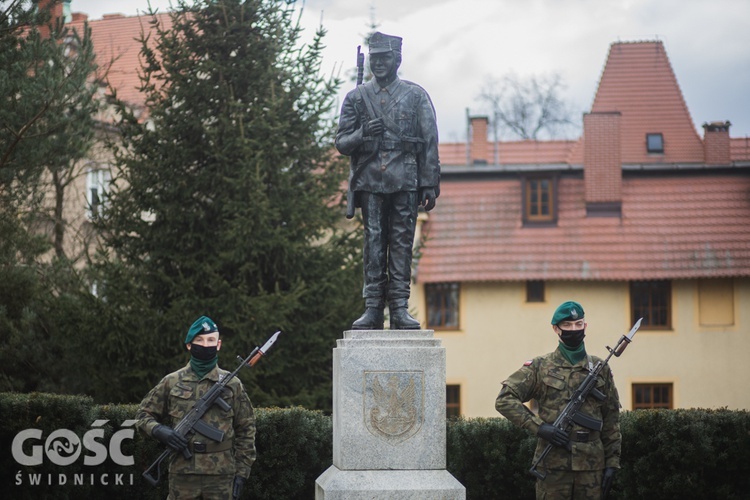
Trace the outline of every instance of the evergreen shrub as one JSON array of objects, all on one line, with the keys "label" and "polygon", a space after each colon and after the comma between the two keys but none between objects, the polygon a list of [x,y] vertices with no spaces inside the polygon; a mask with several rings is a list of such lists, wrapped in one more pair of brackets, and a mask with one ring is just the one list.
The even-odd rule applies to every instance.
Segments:
[{"label": "evergreen shrub", "polygon": [[[621,413],[623,441],[622,468],[616,477],[610,499],[743,499],[750,490],[750,413],[743,410],[688,409],[684,410],[642,410]],[[42,465],[24,466],[17,464],[10,451],[14,437],[24,429],[40,429],[43,437],[29,440],[23,448],[24,454],[31,455],[33,446],[43,446],[51,432],[67,428],[80,437],[95,427],[105,430],[99,442],[107,446],[114,432],[131,428],[137,405],[96,405],[90,397],[32,393],[0,393],[0,482],[4,487],[4,498],[24,499],[164,499],[167,494],[167,477],[155,488],[145,482],[140,475],[164,449],[160,444],[135,432],[133,440],[123,440],[122,455],[134,458],[134,465],[117,465],[110,457],[102,464],[94,466],[83,465],[84,457],[92,454],[84,449],[77,461],[67,466],[56,466],[44,453]],[[258,458],[244,492],[244,498],[308,500],[314,497],[315,479],[332,464],[332,423],[330,417],[320,412],[294,408],[256,408]],[[502,418],[451,419],[447,424],[447,468],[466,488],[467,500],[501,498],[534,499],[534,478],[528,474],[536,439]],[[75,475],[85,478],[82,484],[73,484]],[[38,484],[30,484],[29,477],[38,477]],[[60,484],[60,475],[65,476],[65,484]],[[119,475],[123,484],[114,484]]]}]

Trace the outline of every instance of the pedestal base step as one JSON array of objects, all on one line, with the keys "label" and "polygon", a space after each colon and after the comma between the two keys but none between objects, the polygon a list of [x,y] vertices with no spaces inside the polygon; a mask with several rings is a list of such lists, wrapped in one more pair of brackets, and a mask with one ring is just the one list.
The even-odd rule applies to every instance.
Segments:
[{"label": "pedestal base step", "polygon": [[315,500],[466,500],[465,487],[446,470],[341,470],[332,465],[316,479]]}]

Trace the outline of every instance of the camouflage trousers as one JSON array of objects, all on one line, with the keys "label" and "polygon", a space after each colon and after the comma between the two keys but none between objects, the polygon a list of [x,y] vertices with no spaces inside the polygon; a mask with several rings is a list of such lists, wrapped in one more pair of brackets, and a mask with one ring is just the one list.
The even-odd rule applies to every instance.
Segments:
[{"label": "camouflage trousers", "polygon": [[169,495],[166,500],[182,500],[186,499],[195,500],[232,500],[232,492],[234,475],[216,475],[194,474],[169,474]]},{"label": "camouflage trousers", "polygon": [[547,472],[545,480],[536,480],[536,500],[601,500],[602,491],[601,488],[603,470],[585,471],[566,471],[552,470]]}]

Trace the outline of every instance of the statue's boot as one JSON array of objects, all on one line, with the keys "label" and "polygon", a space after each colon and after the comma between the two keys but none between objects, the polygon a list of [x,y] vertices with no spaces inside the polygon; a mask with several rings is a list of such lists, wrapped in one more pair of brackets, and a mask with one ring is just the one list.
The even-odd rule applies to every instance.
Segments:
[{"label": "statue's boot", "polygon": [[353,322],[352,327],[353,330],[382,330],[384,326],[384,312],[382,307],[368,307],[360,318]]},{"label": "statue's boot", "polygon": [[421,323],[418,321],[409,314],[406,307],[401,307],[390,310],[390,329],[395,330],[421,330]]}]

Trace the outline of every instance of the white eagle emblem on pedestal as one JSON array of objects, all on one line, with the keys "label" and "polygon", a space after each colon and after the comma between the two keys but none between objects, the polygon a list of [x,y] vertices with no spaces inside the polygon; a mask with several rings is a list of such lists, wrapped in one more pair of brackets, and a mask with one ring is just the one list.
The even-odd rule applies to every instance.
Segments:
[{"label": "white eagle emblem on pedestal", "polygon": [[[373,435],[383,438],[390,443],[395,444],[405,441],[417,433],[422,425],[423,417],[422,372],[365,372],[365,422],[368,429]],[[381,376],[385,381],[385,387],[381,381]]]}]

